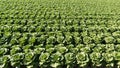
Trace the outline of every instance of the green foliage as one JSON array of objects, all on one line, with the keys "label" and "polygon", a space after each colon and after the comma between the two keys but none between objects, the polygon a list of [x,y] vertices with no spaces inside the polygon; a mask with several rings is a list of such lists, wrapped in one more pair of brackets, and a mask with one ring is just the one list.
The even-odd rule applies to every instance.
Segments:
[{"label": "green foliage", "polygon": [[113,37],[105,37],[104,39],[106,43],[111,44],[109,43],[114,43],[115,41]]},{"label": "green foliage", "polygon": [[16,67],[20,68],[21,67],[19,66],[24,64],[20,61],[22,61],[24,57],[24,54],[22,53],[15,53],[17,54],[12,54],[10,61],[11,61],[11,65],[14,67]]},{"label": "green foliage", "polygon": [[77,61],[77,65],[78,63],[80,67],[84,67],[87,66],[87,65],[89,61],[88,54],[84,52],[80,52],[82,53],[78,53],[76,56]]},{"label": "green foliage", "polygon": [[9,67],[10,57],[9,55],[5,55],[1,57],[0,58],[0,67],[3,68],[8,68]]},{"label": "green foliage", "polygon": [[85,0],[0,0],[0,68],[120,68],[120,22],[119,18],[120,12],[120,1],[118,0],[89,0],[91,1]]},{"label": "green foliage", "polygon": [[6,48],[0,48],[0,56],[1,56],[5,55],[8,51],[8,49]]},{"label": "green foliage", "polygon": [[54,44],[56,42],[56,38],[54,36],[50,36],[47,40],[47,42],[45,43],[50,44]]},{"label": "green foliage", "polygon": [[23,61],[24,65],[28,65],[27,66],[31,64],[34,60],[35,59],[35,55],[34,52],[29,52],[27,53],[26,53]]},{"label": "green foliage", "polygon": [[105,65],[108,67],[113,67],[114,65],[113,61],[114,63],[115,53],[113,52],[109,53],[103,53],[103,57],[107,64]]},{"label": "green foliage", "polygon": [[72,53],[67,53],[64,55],[65,59],[65,63],[67,66],[67,68],[71,68],[74,67],[75,61],[75,55]]},{"label": "green foliage", "polygon": [[60,66],[62,61],[63,61],[64,58],[61,53],[57,52],[55,54],[54,52],[51,56],[52,61],[51,59],[52,64],[51,62],[51,67],[52,67],[56,68]]},{"label": "green foliage", "polygon": [[94,52],[90,54],[90,59],[92,60],[93,66],[100,67],[102,64],[103,58],[101,53]]}]

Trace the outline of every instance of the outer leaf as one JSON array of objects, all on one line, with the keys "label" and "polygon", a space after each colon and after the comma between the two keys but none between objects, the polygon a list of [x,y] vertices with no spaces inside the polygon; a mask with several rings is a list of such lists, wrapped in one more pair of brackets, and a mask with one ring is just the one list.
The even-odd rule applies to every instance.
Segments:
[{"label": "outer leaf", "polygon": [[93,41],[90,41],[93,39],[89,38],[91,37],[85,36],[83,39],[84,44],[89,44]]},{"label": "outer leaf", "polygon": [[47,44],[52,44],[56,42],[56,38],[54,36],[50,36],[47,40]]},{"label": "outer leaf", "polygon": [[74,58],[75,60],[74,55],[73,53],[66,53],[64,57],[65,57],[66,63],[67,64],[75,63],[74,62]]},{"label": "outer leaf", "polygon": [[61,53],[57,52],[55,54],[54,52],[51,56],[51,67],[55,67],[55,68],[61,65],[61,61],[63,60],[63,57]]},{"label": "outer leaf", "polygon": [[47,61],[49,58],[50,54],[48,53],[42,53],[39,58],[40,62],[39,61],[40,66],[47,62]]},{"label": "outer leaf", "polygon": [[30,64],[34,61],[35,57],[35,56],[34,52],[29,52],[25,54],[24,63],[25,65],[29,65]]},{"label": "outer leaf", "polygon": [[106,37],[104,38],[105,42],[110,44],[115,42],[115,39],[112,37]]},{"label": "outer leaf", "polygon": [[8,65],[9,63],[10,56],[9,55],[5,55],[2,57],[0,57],[0,68],[8,68],[10,66]]},{"label": "outer leaf", "polygon": [[0,48],[0,56],[1,56],[5,55],[8,51],[8,49],[6,48]]},{"label": "outer leaf", "polygon": [[64,37],[62,36],[57,36],[57,42],[60,43],[64,43]]},{"label": "outer leaf", "polygon": [[20,67],[18,66],[22,65],[21,59],[22,61],[24,57],[24,54],[22,53],[17,53],[13,55],[12,54],[10,61],[11,61],[11,65],[14,67]]},{"label": "outer leaf", "polygon": [[13,48],[10,50],[10,53],[11,55],[21,52],[21,48],[18,46],[16,45],[11,47]]},{"label": "outer leaf", "polygon": [[58,51],[62,54],[68,51],[69,50],[65,47],[58,47],[60,48],[56,49]]},{"label": "outer leaf", "polygon": [[29,43],[32,44],[34,44],[36,41],[36,37],[30,37],[29,39]]}]

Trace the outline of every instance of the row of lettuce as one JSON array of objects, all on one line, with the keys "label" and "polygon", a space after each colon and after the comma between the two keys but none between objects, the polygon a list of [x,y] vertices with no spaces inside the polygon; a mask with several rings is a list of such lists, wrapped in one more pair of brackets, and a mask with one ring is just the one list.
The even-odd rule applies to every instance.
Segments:
[{"label": "row of lettuce", "polygon": [[45,12],[41,12],[42,10],[41,11],[37,11],[33,10],[29,11],[25,12],[27,11],[22,12],[22,10],[20,14],[19,12],[21,11],[18,11],[14,10],[14,11],[10,13],[8,10],[8,12],[0,13],[0,19],[39,19],[37,18],[46,19],[111,19],[116,20],[114,19],[119,19],[119,15],[111,14],[86,14],[88,13],[84,14],[79,14],[77,13],[73,15],[73,13],[68,13],[70,14],[67,13],[55,11],[55,13],[47,11],[47,9]]},{"label": "row of lettuce", "polygon": [[[120,30],[119,24],[117,25],[118,24],[114,25],[110,24],[112,25],[107,24],[109,25],[99,25],[101,26],[97,25],[93,25],[92,27],[92,24],[88,25],[84,24],[86,25],[69,25],[65,26],[67,25],[60,23],[62,24],[42,24],[44,23],[40,24],[42,23],[35,24],[29,23],[28,25],[26,24],[22,25],[20,24],[21,22],[18,24],[11,24],[5,23],[7,24],[1,24],[0,27],[0,31],[5,32],[5,31],[8,32],[22,32],[20,33],[29,32],[55,32],[59,31],[66,32],[82,32],[87,31],[88,33],[92,32],[95,33],[96,32],[97,33],[98,31],[98,35],[100,33],[107,33],[105,32],[110,33],[111,33],[111,34],[115,32],[119,32]],[[109,27],[106,27],[107,26]]]},{"label": "row of lettuce", "polygon": [[94,32],[82,31],[84,32],[64,32],[60,31],[52,32],[32,32],[34,33],[29,32],[31,33],[27,32],[22,33],[20,32],[6,32],[7,30],[4,33],[4,31],[2,32],[1,30],[0,35],[0,45],[5,44],[9,44],[14,45],[18,44],[23,45],[30,44],[34,45],[43,44],[47,45],[45,44],[56,44],[54,45],[59,44],[93,44],[91,43],[100,44],[119,44],[120,42],[120,31],[117,31],[111,34],[110,32],[102,33],[101,31],[100,33],[96,32],[92,31]]},{"label": "row of lettuce", "polygon": [[56,45],[50,44],[46,45],[42,44],[34,46],[32,45],[23,45],[25,46],[19,45],[15,45],[5,44],[0,46],[0,67],[3,68],[15,67],[20,68],[23,66],[29,68],[39,68],[37,67],[44,68],[48,68],[46,67],[55,68],[60,68],[64,67],[67,68],[71,68],[78,67],[76,68],[83,67],[83,68],[90,67],[109,67],[114,68],[115,66],[119,67],[120,65],[120,45],[110,44],[88,44],[86,45],[82,44],[74,45],[72,44],[68,45],[60,44]]},{"label": "row of lettuce", "polygon": [[14,32],[49,32],[54,31],[52,32],[56,31],[71,32],[82,32],[86,31],[91,32],[98,32],[99,35],[100,32],[104,32],[104,33],[108,32],[112,33],[118,31],[120,31],[120,21],[118,20],[112,20],[106,19],[108,20],[102,19],[44,19],[39,18],[35,19],[1,19],[0,22],[0,31],[5,31],[9,32],[7,31]]}]

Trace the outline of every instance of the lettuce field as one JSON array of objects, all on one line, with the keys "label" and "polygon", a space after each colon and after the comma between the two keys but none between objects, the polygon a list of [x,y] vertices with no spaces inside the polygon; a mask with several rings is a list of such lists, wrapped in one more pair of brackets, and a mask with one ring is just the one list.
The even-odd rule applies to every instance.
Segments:
[{"label": "lettuce field", "polygon": [[0,0],[0,68],[120,68],[120,0]]}]

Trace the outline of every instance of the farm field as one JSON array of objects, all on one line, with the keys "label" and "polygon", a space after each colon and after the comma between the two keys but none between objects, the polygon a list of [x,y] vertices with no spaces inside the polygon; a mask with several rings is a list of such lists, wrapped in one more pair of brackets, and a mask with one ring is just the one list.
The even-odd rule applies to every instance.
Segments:
[{"label": "farm field", "polygon": [[0,68],[120,68],[120,1],[118,0],[85,0],[0,0]]}]

